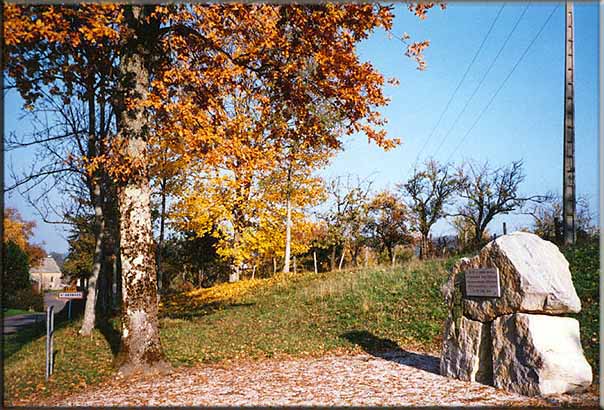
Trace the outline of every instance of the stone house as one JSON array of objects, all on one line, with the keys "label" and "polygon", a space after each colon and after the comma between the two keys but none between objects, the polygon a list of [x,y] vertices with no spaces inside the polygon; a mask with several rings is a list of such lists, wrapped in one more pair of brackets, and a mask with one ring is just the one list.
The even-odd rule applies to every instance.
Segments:
[{"label": "stone house", "polygon": [[63,287],[61,280],[62,273],[58,265],[52,256],[49,255],[43,259],[38,266],[30,268],[30,279],[36,283],[36,288],[41,291],[48,290],[61,290]]}]

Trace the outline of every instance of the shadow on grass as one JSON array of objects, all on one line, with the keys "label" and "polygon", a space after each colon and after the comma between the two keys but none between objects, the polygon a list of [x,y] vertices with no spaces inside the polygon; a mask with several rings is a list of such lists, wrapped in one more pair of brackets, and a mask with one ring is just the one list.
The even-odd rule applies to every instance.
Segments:
[{"label": "shadow on grass", "polygon": [[172,311],[162,312],[160,316],[162,318],[193,320],[205,316],[210,315],[218,311],[254,306],[256,303],[234,303],[215,302],[207,304],[193,307],[189,307],[190,309],[185,311],[184,309],[174,312]]},{"label": "shadow on grass", "polygon": [[3,335],[3,356],[4,360],[8,359],[19,351],[25,345],[45,335],[46,331],[46,327],[45,322],[39,322],[27,327],[19,330],[15,333],[7,335]]},{"label": "shadow on grass", "polygon": [[440,375],[439,366],[440,360],[436,357],[429,355],[410,352],[403,349],[394,341],[390,339],[380,338],[366,330],[360,331],[356,330],[345,333],[339,336],[345,339],[352,343],[360,346],[363,350],[372,355],[378,357],[404,365],[412,367],[435,374]]},{"label": "shadow on grass", "polygon": [[121,335],[120,333],[111,322],[108,318],[97,318],[96,327],[106,340],[110,347],[115,359],[120,351],[121,343]]}]

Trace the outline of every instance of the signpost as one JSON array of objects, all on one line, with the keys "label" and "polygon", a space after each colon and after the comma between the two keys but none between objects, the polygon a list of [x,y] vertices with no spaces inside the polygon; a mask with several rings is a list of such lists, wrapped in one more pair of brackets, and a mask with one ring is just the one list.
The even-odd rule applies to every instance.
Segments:
[{"label": "signpost", "polygon": [[465,282],[466,296],[493,297],[501,297],[501,293],[499,273],[497,268],[473,268],[465,271]]},{"label": "signpost", "polygon": [[62,299],[68,299],[68,320],[71,320],[71,306],[72,302],[70,302],[74,299],[83,299],[83,292],[71,291],[67,291],[69,292],[60,292],[59,294],[59,298]]},{"label": "signpost", "polygon": [[47,335],[46,340],[46,371],[45,375],[47,380],[52,375],[53,369],[54,360],[53,349],[54,327],[54,307],[50,305],[47,309],[46,322]]}]

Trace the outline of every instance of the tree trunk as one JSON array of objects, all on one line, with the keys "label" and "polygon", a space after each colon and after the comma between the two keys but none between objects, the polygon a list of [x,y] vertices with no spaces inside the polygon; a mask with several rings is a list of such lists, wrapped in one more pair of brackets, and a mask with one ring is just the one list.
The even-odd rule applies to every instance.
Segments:
[{"label": "tree trunk", "polygon": [[[229,283],[239,282],[240,278],[240,272],[241,264],[235,257],[231,266],[231,271],[229,275]],[[240,245],[239,240],[240,242],[240,235],[237,229],[235,229],[233,241],[235,247],[239,247]]]},{"label": "tree trunk", "polygon": [[429,256],[428,253],[428,232],[424,232],[426,233],[422,233],[421,243],[420,250],[420,259],[425,259]]},{"label": "tree trunk", "polygon": [[332,248],[332,252],[330,260],[330,271],[334,271],[335,270],[336,256],[336,245],[333,245]]},{"label": "tree trunk", "polygon": [[106,317],[107,312],[108,312],[106,300],[107,300],[107,269],[105,261],[106,258],[104,248],[102,251],[103,256],[102,257],[103,261],[101,262],[101,266],[97,283],[96,316],[99,317]]},{"label": "tree trunk", "polygon": [[[97,287],[97,283],[101,269],[103,237],[104,233],[103,200],[101,194],[101,184],[99,172],[97,170],[87,176],[87,183],[94,209],[95,214],[94,219],[95,248],[93,256],[93,266],[87,289],[87,294],[85,306],[83,323],[79,333],[84,336],[89,336],[95,325],[96,304],[98,291]],[[89,74],[87,82],[88,116],[88,138],[87,153],[90,158],[95,158],[98,154],[97,149],[98,135],[96,131],[96,113],[94,79],[94,74]]]},{"label": "tree trunk", "polygon": [[85,306],[83,323],[79,333],[84,336],[89,336],[95,325],[95,311],[97,295],[97,283],[101,269],[102,253],[102,246],[104,231],[104,221],[100,196],[100,184],[94,183],[95,211],[95,247],[93,259],[93,266],[91,275],[88,282],[87,294]]},{"label": "tree trunk", "polygon": [[159,237],[156,256],[157,260],[157,280],[158,290],[162,290],[162,255],[164,239],[165,216],[166,200],[166,177],[162,176],[160,187],[161,191],[160,220],[160,228]]},{"label": "tree trunk", "polygon": [[343,247],[341,256],[338,267],[338,270],[341,271],[344,259],[345,253],[346,248],[344,247]]},{"label": "tree trunk", "polygon": [[477,248],[480,248],[483,238],[483,231],[479,228],[481,227],[476,227],[475,230],[475,236],[476,244]]},{"label": "tree trunk", "polygon": [[122,299],[121,294],[121,276],[121,260],[119,240],[119,235],[115,238],[114,249],[114,256],[112,268],[113,286],[112,284],[113,305],[114,309],[118,309],[120,305]]},{"label": "tree trunk", "polygon": [[275,257],[271,258],[273,259],[273,274],[276,274],[277,268],[277,264],[276,259]]},{"label": "tree trunk", "polygon": [[367,268],[368,268],[368,258],[369,260],[368,253],[369,250],[366,246],[365,248],[365,253],[364,257],[365,255],[364,267]]},{"label": "tree trunk", "polygon": [[159,331],[157,292],[150,198],[151,190],[148,169],[148,157],[147,134],[150,124],[143,107],[135,99],[146,99],[149,86],[149,73],[145,63],[145,57],[150,51],[154,38],[153,33],[158,31],[160,24],[147,14],[152,9],[147,6],[132,6],[125,9],[124,24],[134,30],[120,57],[119,69],[121,81],[118,96],[119,130],[118,135],[124,143],[122,153],[130,167],[127,176],[118,191],[118,203],[120,215],[120,244],[122,271],[122,293],[123,309],[120,360],[121,364],[119,373],[126,375],[136,372],[153,373],[166,370],[168,366],[165,360],[161,345]]},{"label": "tree trunk", "polygon": [[295,275],[297,272],[296,257],[295,255],[293,258],[293,269]]},{"label": "tree trunk", "polygon": [[289,191],[289,187],[291,171],[288,171],[288,180],[286,208],[286,237],[283,272],[288,274],[290,270],[291,244],[291,195]]},{"label": "tree trunk", "polygon": [[316,274],[318,273],[317,265],[317,262],[316,251],[313,251],[314,268],[315,275]]},{"label": "tree trunk", "polygon": [[229,276],[229,283],[231,283],[238,282],[240,279],[240,267],[237,263],[237,265],[235,265],[231,272]]},{"label": "tree trunk", "polygon": [[157,292],[155,266],[152,249],[153,245],[151,226],[150,199],[150,191],[149,181],[142,178],[130,182],[120,190],[119,198],[121,215],[120,226],[121,240],[122,278],[122,298],[124,314],[122,328],[122,354],[126,356],[119,372],[126,374],[138,370],[148,371],[155,367],[156,363],[161,363],[163,368],[163,355],[159,335]]}]

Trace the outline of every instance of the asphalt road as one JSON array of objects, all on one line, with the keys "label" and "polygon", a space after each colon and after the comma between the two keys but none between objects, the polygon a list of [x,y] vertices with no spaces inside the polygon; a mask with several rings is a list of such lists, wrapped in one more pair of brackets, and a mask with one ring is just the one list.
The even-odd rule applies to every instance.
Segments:
[{"label": "asphalt road", "polygon": [[[28,314],[24,314],[12,316],[4,319],[3,326],[3,335],[15,333],[25,327],[30,326],[36,322],[45,320],[45,313],[32,313]],[[45,293],[44,298],[45,311],[48,306],[53,306],[56,315],[65,305],[67,301],[58,299],[57,294],[55,293]]]}]

